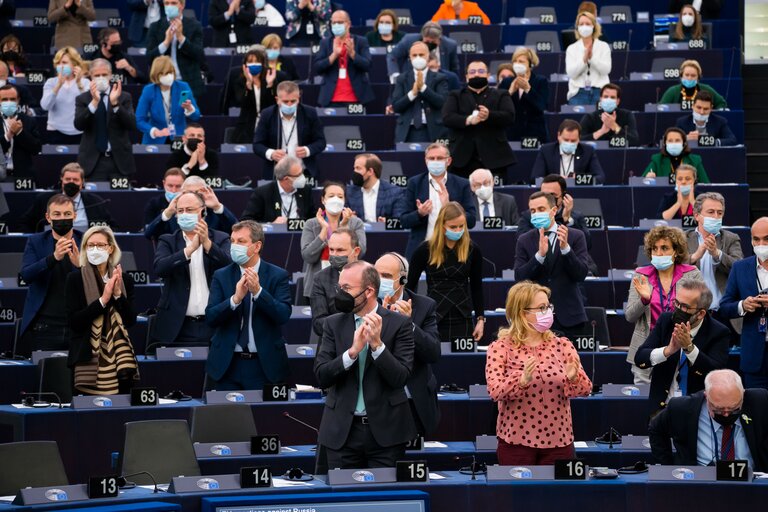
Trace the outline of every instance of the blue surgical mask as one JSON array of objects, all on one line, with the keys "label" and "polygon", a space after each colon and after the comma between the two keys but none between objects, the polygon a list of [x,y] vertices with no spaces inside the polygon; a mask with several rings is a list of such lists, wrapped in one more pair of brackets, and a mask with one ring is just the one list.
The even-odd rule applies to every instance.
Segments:
[{"label": "blue surgical mask", "polygon": [[179,195],[179,192],[170,192],[166,191],[165,193],[165,197],[166,199],[169,203]]},{"label": "blue surgical mask", "polygon": [[183,213],[176,216],[177,223],[182,231],[192,231],[197,224],[199,219],[198,214],[190,213]]},{"label": "blue surgical mask", "polygon": [[165,7],[164,5],[164,10],[166,17],[170,19],[174,19],[178,17],[179,15],[179,10],[178,6],[172,5],[166,5]]},{"label": "blue surgical mask", "polygon": [[12,101],[5,101],[0,104],[0,111],[4,117],[9,118],[14,116],[17,112],[18,106],[16,102]]},{"label": "blue surgical mask", "polygon": [[692,189],[692,185],[686,185],[680,186],[676,185],[674,190],[679,192],[684,196],[688,196],[690,193]]},{"label": "blue surgical mask", "polygon": [[658,270],[665,270],[671,267],[674,263],[672,255],[667,255],[657,256],[653,255],[651,261],[652,265]]},{"label": "blue surgical mask", "polygon": [[388,23],[379,23],[378,27],[378,31],[380,35],[389,35],[392,33],[393,29],[393,25]]},{"label": "blue surgical mask", "polygon": [[230,247],[230,255],[233,262],[241,266],[245,265],[250,259],[250,257],[248,254],[248,246],[241,245],[237,244],[232,244]]},{"label": "blue surgical mask", "polygon": [[704,216],[703,219],[703,229],[708,233],[715,235],[719,234],[722,227],[722,218],[716,218],[708,217]]},{"label": "blue surgical mask", "polygon": [[560,147],[560,151],[565,154],[574,154],[577,148],[578,144],[577,142],[561,142],[559,146]]},{"label": "blue surgical mask", "polygon": [[268,60],[272,61],[277,60],[280,55],[280,50],[278,49],[268,49],[266,52]]},{"label": "blue surgical mask", "polygon": [[252,63],[247,65],[247,68],[250,74],[255,76],[260,74],[262,70],[262,64],[258,63]]},{"label": "blue surgical mask", "polygon": [[551,218],[549,212],[536,212],[531,214],[531,224],[537,229],[548,229],[551,224]]},{"label": "blue surgical mask", "polygon": [[256,10],[260,10],[264,8],[266,3],[266,1],[264,0],[255,0],[254,3],[254,4]]},{"label": "blue surgical mask", "polygon": [[281,102],[280,106],[280,110],[283,115],[285,115],[290,116],[295,114],[297,110],[297,104],[290,105],[282,104]]},{"label": "blue surgical mask", "polygon": [[464,229],[463,229],[459,231],[454,231],[447,229],[446,228],[445,234],[446,238],[451,241],[457,241],[461,239],[465,231]]},{"label": "blue surgical mask", "polygon": [[71,65],[67,64],[63,65],[57,65],[56,67],[57,73],[58,73],[65,77],[68,77],[72,75],[72,69]]},{"label": "blue surgical mask", "polygon": [[394,279],[380,278],[380,284],[378,294],[378,298],[382,300],[386,297],[392,296],[394,293]]},{"label": "blue surgical mask", "polygon": [[682,153],[683,149],[683,143],[677,142],[673,143],[666,143],[666,151],[672,156],[678,156]]},{"label": "blue surgical mask", "polygon": [[439,176],[446,172],[446,162],[441,160],[439,161],[435,161],[429,160],[431,161],[427,161],[427,168],[430,174],[434,176]]},{"label": "blue surgical mask", "polygon": [[331,29],[334,36],[339,37],[345,35],[346,31],[346,25],[343,23],[332,23]]},{"label": "blue surgical mask", "polygon": [[697,84],[698,80],[696,79],[681,79],[681,82],[684,87],[689,89],[694,88]]},{"label": "blue surgical mask", "polygon": [[692,113],[694,121],[701,123],[705,123],[708,122],[709,116],[709,114],[704,115],[702,114],[698,114],[699,113],[695,112]]},{"label": "blue surgical mask", "polygon": [[600,100],[600,108],[605,112],[611,114],[617,107],[617,100],[610,98],[604,98]]}]

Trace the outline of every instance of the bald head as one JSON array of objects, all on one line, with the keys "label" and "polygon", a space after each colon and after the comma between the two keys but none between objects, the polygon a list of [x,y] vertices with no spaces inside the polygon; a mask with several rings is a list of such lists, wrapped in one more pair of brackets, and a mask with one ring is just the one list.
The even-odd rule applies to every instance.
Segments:
[{"label": "bald head", "polygon": [[727,369],[711,371],[705,378],[705,394],[711,415],[733,412],[738,410],[743,402],[744,388],[740,377],[735,371]]},{"label": "bald head", "polygon": [[751,238],[753,246],[768,246],[768,217],[761,217],[754,222],[751,228]]},{"label": "bald head", "polygon": [[347,11],[342,10],[338,10],[333,12],[331,19],[331,23],[347,23],[347,24],[351,23],[351,19]]}]

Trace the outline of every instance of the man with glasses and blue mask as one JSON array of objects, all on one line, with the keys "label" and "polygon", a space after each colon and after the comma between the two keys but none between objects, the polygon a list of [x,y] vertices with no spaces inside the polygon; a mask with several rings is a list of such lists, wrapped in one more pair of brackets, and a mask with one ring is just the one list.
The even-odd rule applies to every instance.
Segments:
[{"label": "man with glasses and blue mask", "polygon": [[617,84],[609,83],[601,88],[600,99],[594,112],[584,114],[580,121],[581,129],[581,139],[587,141],[610,141],[616,137],[624,139],[624,145],[634,147],[639,145],[639,137],[634,113],[630,110],[619,108],[621,101],[621,89]]},{"label": "man with glasses and blue mask", "polygon": [[724,369],[710,372],[704,380],[704,390],[688,396],[671,399],[668,405],[650,422],[649,435],[652,453],[657,462],[666,465],[676,465],[701,466],[714,465],[717,461],[746,460],[753,471],[768,472],[768,445],[765,441],[768,436],[768,392],[764,389],[744,389],[740,376],[732,370]]},{"label": "man with glasses and blue mask", "polygon": [[[144,223],[145,229],[168,208],[168,219],[174,217],[175,213],[175,200],[180,194],[185,177],[184,172],[179,168],[173,167],[166,170],[162,182],[163,194],[155,196],[148,201],[144,211]],[[145,232],[146,238],[154,238],[149,235]]]},{"label": "man with glasses and blue mask", "polygon": [[0,138],[0,146],[5,157],[7,173],[17,177],[34,176],[33,157],[40,153],[42,145],[40,133],[34,119],[22,111],[19,92],[14,85],[6,84],[0,87],[0,113],[2,117],[3,134]]},{"label": "man with glasses and blue mask", "polygon": [[273,180],[254,189],[247,205],[241,216],[241,220],[253,220],[258,222],[267,223],[285,224],[289,219],[308,219],[314,216],[316,211],[313,206],[311,188],[307,183],[306,177],[303,172],[303,166],[301,160],[292,156],[286,156],[275,165]]},{"label": "man with glasses and blue mask", "polygon": [[437,217],[441,208],[452,200],[460,203],[466,212],[467,229],[474,227],[477,217],[477,212],[474,197],[467,179],[448,173],[448,167],[452,164],[451,155],[448,147],[440,143],[433,143],[428,146],[425,152],[425,160],[428,171],[409,178],[406,193],[405,204],[406,211],[401,218],[402,227],[411,230],[405,256],[409,258],[420,243],[431,237]]},{"label": "man with glasses and blue mask", "polygon": [[205,311],[208,301],[210,283],[214,272],[230,263],[230,240],[226,233],[210,229],[206,221],[206,210],[204,198],[196,192],[183,192],[174,199],[178,229],[174,233],[160,236],[154,256],[154,273],[164,281],[157,313],[150,336],[153,345],[205,346],[210,342],[213,331],[205,322]]},{"label": "man with glasses and blue mask", "polygon": [[551,174],[556,174],[566,178],[573,178],[577,176],[588,175],[592,176],[592,184],[600,184],[605,182],[605,174],[600,163],[595,149],[588,144],[580,143],[581,133],[581,125],[576,121],[567,118],[559,126],[557,136],[557,142],[548,143],[541,146],[531,171],[530,182],[535,185],[536,179]]}]

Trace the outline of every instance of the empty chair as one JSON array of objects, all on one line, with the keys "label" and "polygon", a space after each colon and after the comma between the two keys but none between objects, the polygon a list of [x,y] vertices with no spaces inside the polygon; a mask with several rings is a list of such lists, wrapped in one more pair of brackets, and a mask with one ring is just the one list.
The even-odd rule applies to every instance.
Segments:
[{"label": "empty chair", "polygon": [[537,6],[532,7],[527,7],[525,8],[523,17],[532,20],[536,22],[540,23],[542,19],[542,15],[547,16],[547,17],[551,16],[551,22],[549,17],[545,23],[557,24],[557,17],[555,7]]},{"label": "empty chair", "polygon": [[681,57],[659,57],[653,59],[652,63],[651,72],[663,72],[667,69],[679,69],[680,66],[685,59]]},{"label": "empty chair", "polygon": [[608,328],[606,311],[604,307],[585,307],[585,310],[590,328],[593,321],[595,322],[594,333],[596,343],[600,345],[611,346],[611,342]]},{"label": "empty chair", "polygon": [[[151,473],[158,483],[170,483],[175,476],[200,476],[200,472],[186,420],[152,420],[148,421],[129,422],[125,424],[125,439],[118,470],[120,474],[130,474],[143,471]],[[152,480],[147,475],[138,475],[130,479],[140,485],[152,485]]]},{"label": "empty chair", "polygon": [[56,441],[27,441],[3,444],[0,445],[0,496],[15,495],[21,488],[32,487],[63,486],[69,483]]},{"label": "empty chair", "polygon": [[[340,145],[343,147],[348,139],[362,139],[360,128],[359,126],[349,125],[342,125],[338,126],[325,126],[323,129],[325,138],[328,144]],[[341,147],[336,149],[342,149]]]},{"label": "empty chair", "polygon": [[553,31],[529,31],[526,35],[524,45],[535,49],[539,53],[555,53],[561,51],[559,32]]},{"label": "empty chair", "polygon": [[398,161],[382,161],[382,170],[380,179],[388,183],[391,183],[390,178],[392,176],[403,176],[402,163]]},{"label": "empty chair", "polygon": [[42,393],[41,398],[49,402],[56,401],[52,396],[47,396],[43,393],[52,393],[57,395],[62,404],[71,402],[73,381],[72,372],[67,363],[68,357],[57,356],[53,357],[44,358],[39,361],[37,367],[37,376],[39,385],[38,392]]},{"label": "empty chair", "polygon": [[251,407],[246,404],[224,404],[222,405],[207,405],[203,407],[196,407],[192,409],[191,419],[192,443],[237,442],[250,441],[251,437],[257,435],[257,431]]},{"label": "empty chair", "polygon": [[602,20],[603,23],[630,23],[633,21],[631,9],[629,5],[608,5],[600,7],[599,16]]},{"label": "empty chair", "polygon": [[479,32],[457,31],[455,32],[451,32],[450,37],[458,43],[458,54],[469,53],[483,53],[484,51],[481,34]]},{"label": "empty chair", "polygon": [[640,267],[650,265],[650,261],[645,252],[644,245],[641,244],[638,248],[635,263],[636,267]]},{"label": "empty chair", "polygon": [[[602,229],[604,220],[602,208],[600,199],[594,198],[576,198],[574,201],[574,208],[582,214],[587,222],[587,227],[594,229]],[[601,219],[598,223],[597,219]]]}]

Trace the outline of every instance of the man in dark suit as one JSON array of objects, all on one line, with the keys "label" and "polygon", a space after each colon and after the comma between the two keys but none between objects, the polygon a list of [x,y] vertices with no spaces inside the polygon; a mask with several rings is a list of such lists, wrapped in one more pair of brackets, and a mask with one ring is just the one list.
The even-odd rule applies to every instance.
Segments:
[{"label": "man in dark suit", "polygon": [[380,278],[379,298],[385,308],[405,316],[411,320],[413,326],[414,346],[413,368],[406,384],[406,389],[410,397],[411,409],[420,435],[429,435],[435,430],[440,420],[440,414],[437,397],[438,385],[430,365],[438,363],[441,353],[441,348],[436,316],[436,302],[431,298],[408,291],[405,286],[408,272],[408,262],[399,254],[391,252],[383,254],[374,264]]},{"label": "man in dark suit", "polygon": [[621,101],[621,89],[618,85],[610,83],[602,86],[600,100],[595,111],[584,115],[580,121],[581,129],[581,139],[587,141],[595,141],[600,140],[609,141],[615,137],[624,138],[626,145],[634,147],[640,145],[639,135],[634,114],[631,110],[619,108]]},{"label": "man in dark suit", "polygon": [[[169,220],[175,213],[175,205],[174,200],[180,193],[185,176],[183,172],[180,168],[168,168],[164,174],[162,182],[164,194],[152,197],[147,203],[144,210],[144,223],[145,229],[157,218],[161,216],[163,212],[169,209],[168,216]],[[173,202],[174,204],[173,208],[170,207]]]},{"label": "man in dark suit", "polygon": [[704,389],[704,377],[711,371],[723,368],[727,366],[730,330],[707,314],[712,301],[712,293],[702,279],[684,278],[676,283],[675,309],[660,316],[649,336],[635,354],[635,364],[641,369],[652,368],[649,402],[651,416],[666,406],[668,400],[673,397],[690,395]]},{"label": "man in dark suit", "polygon": [[133,47],[145,47],[148,29],[151,24],[158,20],[163,14],[163,0],[127,0],[127,5],[132,14],[130,18],[128,30],[128,37]]},{"label": "man in dark suit", "polygon": [[312,176],[318,176],[316,160],[318,154],[325,150],[326,142],[323,132],[323,128],[315,109],[300,104],[300,93],[297,83],[283,80],[277,87],[277,104],[262,111],[257,124],[253,145],[254,154],[267,160],[264,176],[268,176],[274,165],[287,155],[294,156],[301,159],[307,172]]},{"label": "man in dark suit", "polygon": [[506,178],[507,167],[515,163],[516,159],[507,141],[506,130],[514,121],[514,107],[509,93],[488,86],[488,67],[483,61],[472,61],[467,66],[467,87],[450,93],[443,107],[443,123],[450,131],[450,145],[453,161],[451,172],[467,178],[471,172],[478,168],[489,168],[493,174],[502,178]]},{"label": "man in dark suit", "polygon": [[205,87],[202,76],[202,66],[205,62],[202,26],[196,19],[182,16],[185,4],[185,0],[164,0],[164,11],[159,20],[150,25],[147,37],[147,56],[150,62],[160,55],[169,56],[177,69],[176,78],[187,82],[196,98],[203,98],[205,93]]},{"label": "man in dark suit", "polygon": [[206,321],[215,330],[206,365],[206,371],[211,381],[210,388],[218,390],[261,389],[266,383],[284,383],[288,374],[288,359],[281,327],[288,322],[292,309],[292,304],[288,273],[283,269],[265,261],[260,256],[264,242],[264,234],[260,225],[253,221],[243,221],[233,225],[231,239],[231,254],[233,263],[214,272],[206,314]]},{"label": "man in dark suit", "polygon": [[336,294],[340,272],[346,264],[358,260],[361,250],[356,231],[342,227],[333,232],[328,240],[329,260],[330,265],[316,274],[313,280],[310,302],[312,314],[312,323],[313,329],[310,336],[310,344],[317,344],[322,336],[325,319],[330,315],[337,313],[334,301]]},{"label": "man in dark suit", "polygon": [[765,320],[768,313],[768,217],[761,217],[754,222],[751,228],[751,234],[754,256],[748,257],[734,263],[728,278],[725,292],[720,302],[720,315],[724,318],[744,318],[741,334],[741,350],[740,367],[747,387],[768,389],[768,351],[765,346],[767,337]]},{"label": "man in dark suit", "polygon": [[649,438],[653,455],[658,462],[665,465],[692,465],[708,466],[719,460],[747,460],[753,471],[768,471],[768,445],[765,441],[768,436],[768,391],[761,389],[744,389],[739,375],[731,370],[717,370],[709,373],[704,381],[704,390],[690,396],[675,398],[651,421],[649,428]]},{"label": "man in dark suit", "polygon": [[79,148],[78,160],[89,179],[96,181],[107,181],[115,175],[132,176],[135,172],[135,164],[130,137],[131,130],[136,130],[136,120],[130,94],[122,91],[122,82],[116,81],[110,85],[112,70],[111,64],[107,60],[99,58],[93,61],[90,67],[91,84],[90,91],[77,96],[74,123],[75,128],[83,132]]},{"label": "man in dark suit", "polygon": [[368,42],[365,37],[350,33],[351,21],[347,11],[337,10],[331,15],[331,23],[332,35],[321,40],[319,50],[314,57],[313,62],[314,74],[322,78],[318,99],[318,105],[323,107],[349,104],[354,103],[366,104],[374,100],[374,93],[369,81],[368,72],[371,67],[371,59]]},{"label": "man in dark suit", "polygon": [[451,156],[448,147],[439,143],[433,143],[428,146],[425,152],[425,159],[428,172],[416,175],[409,180],[406,190],[405,211],[401,217],[401,222],[404,229],[411,229],[405,257],[409,258],[418,245],[431,236],[438,215],[441,207],[451,201],[458,201],[465,210],[466,215],[467,229],[474,227],[477,217],[477,213],[473,196],[468,180],[447,172],[447,168],[451,165]]},{"label": "man in dark suit", "polygon": [[566,178],[587,175],[592,176],[591,180],[595,183],[605,183],[605,174],[600,163],[595,150],[592,146],[580,142],[581,125],[574,120],[566,119],[560,125],[558,129],[558,141],[542,145],[532,168],[530,181],[535,184],[536,178],[543,177],[549,174],[557,174]]},{"label": "man in dark suit", "polygon": [[2,121],[4,136],[0,137],[0,146],[5,157],[7,171],[17,177],[34,176],[33,157],[41,152],[42,144],[41,136],[35,119],[21,111],[21,106],[18,89],[11,84],[6,84],[0,88],[0,112],[2,116]]},{"label": "man in dark suit", "polygon": [[203,197],[194,192],[183,192],[176,198],[176,215],[179,228],[175,233],[162,235],[159,239],[154,258],[154,273],[164,281],[151,336],[152,344],[205,345],[210,343],[214,331],[205,323],[205,310],[208,303],[210,282],[214,272],[230,263],[230,242],[228,234],[209,229],[204,217],[205,205]]},{"label": "man in dark suit", "polygon": [[585,279],[588,272],[586,243],[581,232],[556,222],[555,218],[557,207],[553,195],[538,191],[531,195],[528,203],[533,226],[537,228],[520,236],[516,245],[515,277],[516,281],[530,280],[551,289],[551,303],[555,306],[556,314],[553,329],[565,333],[569,338],[585,332],[584,325],[587,319],[583,303],[583,299],[578,287]]},{"label": "man in dark suit", "polygon": [[403,189],[381,180],[382,166],[381,160],[375,154],[368,153],[355,156],[351,185],[347,185],[346,190],[347,205],[357,216],[366,222],[383,222],[388,218],[400,218],[405,209]]},{"label": "man in dark suit", "polygon": [[444,35],[442,27],[437,23],[430,21],[423,25],[419,34],[406,34],[387,56],[387,67],[388,73],[393,81],[395,75],[404,73],[412,68],[409,56],[411,45],[419,39],[428,45],[430,52],[434,52],[438,60],[440,68],[459,75],[458,46],[456,41]]},{"label": "man in dark suit", "polygon": [[698,141],[700,136],[705,135],[714,137],[716,146],[728,146],[737,145],[738,141],[729,126],[726,118],[713,113],[714,101],[712,94],[707,91],[699,91],[695,98],[691,113],[677,119],[676,126],[684,131],[687,135],[687,141]]},{"label": "man in dark suit", "polygon": [[328,468],[354,468],[393,467],[396,461],[403,457],[406,443],[414,438],[417,433],[404,388],[411,373],[414,355],[413,325],[408,318],[380,307],[377,301],[380,280],[376,269],[368,263],[359,261],[347,265],[340,274],[336,306],[340,312],[327,318],[314,366],[314,371],[320,387],[328,390],[317,442],[327,448]]},{"label": "man in dark suit", "polygon": [[471,189],[475,196],[475,204],[478,214],[478,221],[482,224],[484,217],[497,217],[501,218],[505,226],[513,226],[517,224],[519,219],[519,215],[515,198],[511,195],[494,192],[494,177],[490,170],[486,169],[477,169],[470,174],[469,179]]},{"label": "man in dark suit", "polygon": [[411,46],[409,56],[412,68],[401,74],[397,78],[392,96],[392,109],[398,115],[395,132],[395,142],[431,142],[437,139],[446,137],[447,131],[443,125],[442,110],[449,88],[447,76],[429,69],[428,65],[429,51],[427,44],[422,41],[415,41]]},{"label": "man in dark suit", "polygon": [[217,151],[206,146],[205,141],[205,131],[202,125],[191,122],[186,125],[182,139],[183,144],[180,148],[173,151],[170,156],[167,163],[168,168],[176,167],[181,168],[185,175],[208,177],[217,176],[219,169],[219,156]]},{"label": "man in dark suit", "polygon": [[249,45],[253,43],[253,38],[251,34],[251,27],[255,20],[256,9],[253,2],[248,0],[211,0],[208,9],[208,17],[209,23],[213,30],[212,46],[219,48],[241,45]]},{"label": "man in dark suit", "polygon": [[107,60],[112,65],[113,73],[112,78],[121,80],[124,84],[129,82],[142,84],[147,82],[147,77],[146,73],[136,67],[131,57],[125,53],[126,49],[122,44],[122,38],[119,30],[115,28],[110,27],[100,30],[97,39],[99,48],[86,56],[86,60],[94,60],[100,58]]},{"label": "man in dark suit", "polygon": [[[118,228],[109,211],[109,201],[96,194],[85,190],[85,179],[82,167],[76,161],[65,165],[60,172],[61,192],[72,199],[75,207],[76,217],[73,225],[76,230],[83,232],[95,225],[108,225],[114,229]],[[42,231],[46,225],[46,218],[48,200],[58,192],[36,194],[33,202],[29,209],[19,218],[19,230],[26,233],[31,233]]]},{"label": "man in dark suit", "polygon": [[274,172],[274,180],[269,183],[255,188],[244,211],[241,216],[241,220],[252,220],[260,222],[286,223],[288,219],[310,219],[316,212],[313,207],[311,187],[306,184],[306,178],[303,173],[301,160],[292,156],[286,156],[275,165]]},{"label": "man in dark suit", "polygon": [[48,199],[47,204],[46,219],[52,230],[30,236],[25,247],[20,274],[29,287],[27,292],[19,334],[20,338],[17,353],[28,356],[35,350],[68,350],[70,334],[66,308],[65,280],[68,274],[74,270],[80,268],[80,257],[79,250],[81,235],[72,228],[76,213],[72,198],[62,194],[56,194]]}]

